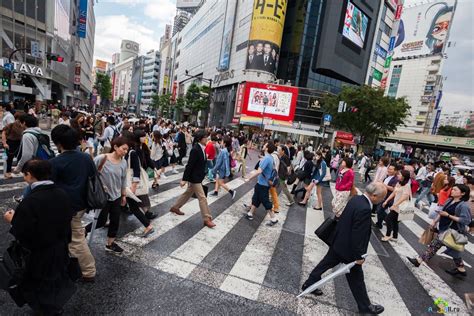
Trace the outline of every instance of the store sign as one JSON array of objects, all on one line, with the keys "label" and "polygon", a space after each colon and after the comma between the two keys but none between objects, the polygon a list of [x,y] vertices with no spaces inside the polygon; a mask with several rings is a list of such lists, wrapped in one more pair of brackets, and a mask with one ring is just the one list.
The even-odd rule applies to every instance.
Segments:
[{"label": "store sign", "polygon": [[237,90],[236,101],[236,103],[234,109],[234,117],[240,117],[242,112],[242,108],[244,103],[245,85],[245,83],[240,83]]},{"label": "store sign", "polygon": [[87,9],[88,4],[88,0],[80,0],[79,5],[79,13],[77,31],[77,36],[80,38],[86,38],[87,26],[87,13],[88,7]]},{"label": "store sign", "polygon": [[389,68],[392,60],[392,56],[388,56],[390,57],[387,57],[385,61],[384,68]]},{"label": "store sign", "polygon": [[381,81],[383,76],[383,73],[378,70],[374,68],[373,71],[373,78],[377,80],[377,81]]},{"label": "store sign", "polygon": [[382,48],[379,44],[376,44],[375,50],[376,54],[383,58],[384,59],[388,58],[387,57],[387,53],[388,54],[386,50]]},{"label": "store sign", "polygon": [[226,81],[226,80],[234,78],[234,71],[233,69],[231,70],[220,72],[219,73],[215,75],[213,82],[216,84],[214,85],[219,85],[222,81]]},{"label": "store sign", "polygon": [[81,81],[81,62],[77,61],[75,62],[74,79],[74,84],[79,85],[80,85]]},{"label": "store sign", "polygon": [[345,140],[350,141],[352,141],[354,137],[353,138],[353,134],[346,132],[341,131],[337,131],[336,134],[336,138]]},{"label": "store sign", "polygon": [[[11,64],[14,72],[18,72],[39,77],[44,77],[44,71],[42,67],[37,66],[21,62],[12,61],[12,63]],[[8,61],[4,59],[0,59],[0,66],[3,67],[8,64]]]},{"label": "store sign", "polygon": [[402,12],[403,8],[403,5],[401,4],[397,6],[397,8],[395,16],[395,20],[399,20],[401,17]]},{"label": "store sign", "polygon": [[394,37],[393,35],[390,39],[389,47],[389,51],[393,51],[395,45],[396,39],[395,35]]}]

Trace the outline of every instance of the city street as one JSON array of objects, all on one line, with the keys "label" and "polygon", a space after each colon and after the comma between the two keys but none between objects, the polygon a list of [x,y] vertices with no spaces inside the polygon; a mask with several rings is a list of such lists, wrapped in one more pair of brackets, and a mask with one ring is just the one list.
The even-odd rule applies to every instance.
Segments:
[{"label": "city street", "polygon": [[[314,235],[314,231],[326,217],[332,216],[331,207],[334,185],[323,190],[323,212],[295,204],[288,208],[284,196],[280,195],[279,225],[266,227],[263,208],[259,209],[253,221],[248,221],[244,216],[244,204],[250,201],[254,183],[246,183],[237,176],[227,184],[238,191],[234,201],[226,194],[221,192],[218,197],[209,197],[208,201],[216,225],[214,229],[203,228],[197,200],[192,199],[182,209],[186,216],[177,216],[169,212],[169,208],[183,191],[179,185],[183,170],[162,180],[158,192],[151,191],[152,210],[159,215],[153,222],[155,233],[145,239],[135,235],[143,229],[132,215],[122,214],[118,242],[126,251],[120,256],[106,253],[104,249],[106,230],[98,229],[91,248],[96,261],[98,273],[94,284],[78,284],[78,291],[65,307],[65,314],[151,315],[156,314],[270,314],[331,315],[353,313],[358,308],[343,276],[323,286],[324,296],[296,299],[302,283],[327,251],[327,246]],[[463,294],[472,290],[474,257],[472,243],[468,244],[463,255],[468,275],[463,281],[443,272],[452,267],[452,260],[441,255],[436,257],[426,266],[415,268],[405,259],[426,248],[418,242],[418,238],[429,222],[426,210],[417,213],[414,221],[402,222],[398,243],[381,243],[379,230],[373,231],[367,260],[363,266],[369,296],[373,302],[385,306],[385,315],[425,315],[438,297],[446,300],[451,308],[459,308],[459,315],[467,314]],[[1,211],[14,206],[13,195],[21,194],[24,183],[17,178],[10,180],[0,180]],[[30,312],[28,307],[19,310],[5,292],[0,292],[1,315],[21,315]],[[0,250],[5,249],[12,238],[7,232],[10,227],[2,221],[0,225]],[[254,167],[257,155],[253,154],[246,165]]]}]

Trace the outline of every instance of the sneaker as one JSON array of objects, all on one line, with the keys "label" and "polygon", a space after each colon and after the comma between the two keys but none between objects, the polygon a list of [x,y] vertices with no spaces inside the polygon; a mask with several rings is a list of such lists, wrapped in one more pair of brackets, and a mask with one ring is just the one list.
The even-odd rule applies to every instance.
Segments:
[{"label": "sneaker", "polygon": [[168,178],[167,177],[164,172],[160,174],[160,178],[161,177],[164,179]]},{"label": "sneaker", "polygon": [[396,243],[398,242],[398,239],[394,238],[392,238],[392,239],[388,241]]},{"label": "sneaker", "polygon": [[296,201],[291,201],[287,203],[286,202],[286,206],[292,206],[295,202]]},{"label": "sneaker", "polygon": [[214,179],[210,179],[209,181],[210,183],[214,183],[217,181]]},{"label": "sneaker", "polygon": [[210,194],[208,195],[212,196],[218,196],[218,192],[216,191],[214,191]]},{"label": "sneaker", "polygon": [[245,216],[247,220],[252,221],[253,220],[253,216],[246,213]]},{"label": "sneaker", "polygon": [[271,227],[277,224],[278,222],[278,220],[274,221],[271,220],[271,221],[266,224],[266,226],[270,226]]},{"label": "sneaker", "polygon": [[420,265],[420,264],[416,258],[406,257],[408,261],[414,265],[415,267],[419,267]]},{"label": "sneaker", "polygon": [[180,172],[178,170],[174,169],[172,171],[173,174],[177,174]]},{"label": "sneaker", "polygon": [[113,253],[121,254],[124,250],[114,242],[110,245],[106,245],[105,248],[106,251],[115,252]]},{"label": "sneaker", "polygon": [[232,199],[234,199],[236,195],[236,191],[234,190],[232,190],[231,197],[232,195]]}]

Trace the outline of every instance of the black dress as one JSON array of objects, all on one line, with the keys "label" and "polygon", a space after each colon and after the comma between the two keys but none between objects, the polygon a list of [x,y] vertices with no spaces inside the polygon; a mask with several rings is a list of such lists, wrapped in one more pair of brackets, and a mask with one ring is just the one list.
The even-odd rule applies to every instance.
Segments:
[{"label": "black dress", "polygon": [[70,278],[67,269],[69,258],[68,245],[71,239],[71,222],[74,212],[69,198],[65,192],[53,184],[46,184],[35,187],[18,206],[14,215],[10,232],[22,246],[31,252],[26,263],[26,274],[24,279],[15,290],[10,293],[19,307],[27,303],[34,311],[48,315],[58,313],[76,290],[75,285]]}]

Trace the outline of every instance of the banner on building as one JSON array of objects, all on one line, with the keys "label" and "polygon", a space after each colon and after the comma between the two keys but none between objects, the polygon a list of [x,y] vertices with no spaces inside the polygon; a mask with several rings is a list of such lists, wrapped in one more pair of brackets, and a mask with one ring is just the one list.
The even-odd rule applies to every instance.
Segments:
[{"label": "banner on building", "polygon": [[383,74],[382,72],[374,68],[373,69],[373,78],[380,82],[382,80]]},{"label": "banner on building", "polygon": [[238,117],[237,118],[241,116],[242,110],[244,104],[245,86],[246,85],[245,82],[240,84],[239,85],[237,91],[235,108],[234,109],[234,117]]},{"label": "banner on building", "polygon": [[80,38],[86,38],[87,26],[87,16],[88,4],[88,0],[79,0],[79,12],[77,30],[77,36]]},{"label": "banner on building", "polygon": [[81,62],[77,61],[75,62],[74,79],[74,84],[76,85],[80,85],[81,83]]},{"label": "banner on building", "polygon": [[450,26],[454,15],[456,4],[456,0],[444,0],[439,2],[431,3],[408,8],[404,8],[401,18],[394,50],[394,58],[398,58],[422,55],[430,55],[443,53],[445,45],[448,39]]},{"label": "banner on building", "polygon": [[226,9],[223,32],[220,54],[218,69],[220,71],[224,71],[229,69],[231,51],[233,31],[234,27],[236,11],[237,4],[237,0],[227,0]]},{"label": "banner on building", "polygon": [[246,69],[251,70],[255,70],[267,72],[272,74],[276,74],[277,67],[279,59],[280,49],[287,7],[287,0],[254,0],[253,13],[249,39],[247,59],[246,60]]},{"label": "banner on building", "polygon": [[278,120],[293,121],[296,107],[296,102],[298,95],[298,88],[290,86],[268,84],[253,82],[246,82],[243,100],[242,113],[243,115],[261,118],[263,117]]}]

